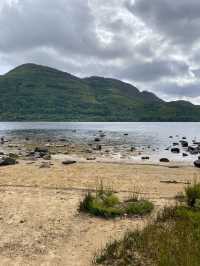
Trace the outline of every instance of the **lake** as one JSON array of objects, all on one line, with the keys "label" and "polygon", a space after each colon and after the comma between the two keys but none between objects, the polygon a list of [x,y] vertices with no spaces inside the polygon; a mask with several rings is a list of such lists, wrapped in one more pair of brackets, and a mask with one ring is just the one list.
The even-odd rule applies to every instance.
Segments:
[{"label": "lake", "polygon": [[[189,156],[183,159],[182,154],[176,155],[166,150],[167,147],[171,147],[173,142],[177,142],[186,136],[188,142],[192,144],[192,140],[200,141],[200,123],[192,123],[176,122],[172,123],[150,122],[119,122],[115,123],[111,122],[46,122],[0,122],[0,136],[3,136],[8,139],[16,139],[20,141],[27,137],[37,140],[46,139],[64,138],[73,143],[90,143],[99,133],[99,131],[103,131],[106,135],[102,142],[103,145],[118,147],[119,151],[123,149],[127,149],[133,146],[141,150],[143,154],[150,155],[152,156],[152,160],[156,160],[160,157],[166,157],[176,161],[192,161],[198,156]],[[173,136],[173,138],[169,138],[169,136]],[[141,158],[133,158],[136,160]]]}]

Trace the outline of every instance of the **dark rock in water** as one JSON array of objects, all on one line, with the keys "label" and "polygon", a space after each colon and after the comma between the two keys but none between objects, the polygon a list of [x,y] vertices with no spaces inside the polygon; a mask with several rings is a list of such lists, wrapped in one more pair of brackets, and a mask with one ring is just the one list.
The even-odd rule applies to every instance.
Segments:
[{"label": "dark rock in water", "polygon": [[182,155],[183,157],[187,157],[189,155],[187,153],[183,153]]},{"label": "dark rock in water", "polygon": [[169,159],[165,158],[161,158],[160,161],[161,162],[166,163],[170,162]]},{"label": "dark rock in water", "polygon": [[107,135],[104,134],[100,134],[100,137],[103,138]]},{"label": "dark rock in water", "polygon": [[95,138],[94,141],[96,142],[100,142],[101,141],[100,138]]},{"label": "dark rock in water", "polygon": [[16,159],[8,157],[2,157],[0,160],[0,166],[4,166],[13,165],[17,164],[17,163]]},{"label": "dark rock in water", "polygon": [[173,153],[178,153],[176,154],[180,153],[180,149],[178,148],[172,148],[171,151]]},{"label": "dark rock in water", "polygon": [[174,136],[170,136],[168,137],[172,139],[173,137]]},{"label": "dark rock in water", "polygon": [[181,139],[185,140],[188,138],[184,137]]},{"label": "dark rock in water", "polygon": [[194,166],[198,168],[200,168],[200,160],[196,160],[195,162],[194,160]]},{"label": "dark rock in water", "polygon": [[77,162],[74,160],[66,160],[61,163],[65,165],[75,164]]},{"label": "dark rock in water", "polygon": [[140,159],[145,160],[149,160],[151,158],[148,156],[144,156]]},{"label": "dark rock in water", "polygon": [[129,151],[133,152],[137,149],[135,147],[131,147],[131,150]]},{"label": "dark rock in water", "polygon": [[176,142],[175,143],[174,141],[173,146],[178,146],[180,144]]},{"label": "dark rock in water", "polygon": [[4,152],[0,152],[0,156],[4,155]]},{"label": "dark rock in water", "polygon": [[189,145],[187,141],[185,141],[181,140],[180,142],[183,148],[184,147],[188,147]]},{"label": "dark rock in water", "polygon": [[124,136],[128,136],[128,133],[124,133]]},{"label": "dark rock in water", "polygon": [[194,154],[198,154],[199,152],[199,147],[197,146],[189,146],[188,148],[188,152],[189,152],[194,155]]}]

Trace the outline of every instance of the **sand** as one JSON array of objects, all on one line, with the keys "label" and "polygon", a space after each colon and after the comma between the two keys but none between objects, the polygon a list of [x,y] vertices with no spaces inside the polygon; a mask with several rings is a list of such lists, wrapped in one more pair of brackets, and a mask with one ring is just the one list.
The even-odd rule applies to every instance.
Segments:
[{"label": "sand", "polygon": [[102,181],[104,185],[109,187],[118,192],[119,197],[123,199],[128,197],[134,191],[140,193],[144,197],[153,201],[157,210],[167,204],[173,204],[175,195],[184,189],[185,184],[167,184],[159,181],[174,180],[182,182],[191,182],[199,177],[200,170],[190,166],[182,166],[171,168],[167,165],[145,165],[123,164],[101,163],[90,162],[86,163],[80,163],[66,166],[62,165],[60,160],[53,160],[51,168],[39,168],[41,163],[39,160],[32,164],[22,160],[18,165],[2,167],[0,169],[0,265],[4,266],[15,265],[25,266],[29,265],[40,266],[90,266],[95,253],[113,239],[119,238],[128,230],[132,230],[138,227],[142,228],[152,217],[142,218],[104,220],[106,219],[95,218],[85,214],[81,214],[77,211],[80,201],[86,193],[88,189],[95,189],[98,183]]}]

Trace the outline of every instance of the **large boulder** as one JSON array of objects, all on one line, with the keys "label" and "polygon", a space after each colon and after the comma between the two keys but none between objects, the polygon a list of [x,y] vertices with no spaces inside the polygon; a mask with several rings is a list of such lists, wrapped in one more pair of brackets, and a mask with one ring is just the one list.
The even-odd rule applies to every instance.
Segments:
[{"label": "large boulder", "polygon": [[16,159],[9,157],[4,157],[0,158],[0,166],[16,165],[15,164],[17,163]]}]

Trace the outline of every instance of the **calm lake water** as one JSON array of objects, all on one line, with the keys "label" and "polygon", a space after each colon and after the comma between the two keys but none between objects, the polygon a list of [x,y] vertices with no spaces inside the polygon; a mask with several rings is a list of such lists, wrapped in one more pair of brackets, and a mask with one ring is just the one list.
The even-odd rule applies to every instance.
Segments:
[{"label": "calm lake water", "polygon": [[[103,144],[112,146],[119,146],[125,148],[131,146],[142,149],[147,154],[154,154],[154,156],[167,156],[175,160],[193,160],[196,156],[190,156],[187,158],[182,158],[182,154],[178,155],[173,155],[164,149],[171,146],[173,142],[179,141],[182,137],[186,137],[190,144],[194,140],[200,141],[200,123],[176,123],[135,122],[116,123],[106,122],[108,123],[102,122],[91,122],[86,123],[62,122],[57,123],[49,122],[0,122],[0,136],[4,136],[6,138],[14,138],[22,140],[26,137],[36,138],[34,139],[59,138],[63,137],[72,142],[79,143],[88,143],[93,140],[95,136],[98,136],[99,131],[103,131],[106,136],[103,140]],[[173,139],[170,139],[169,136],[173,136]]]}]

